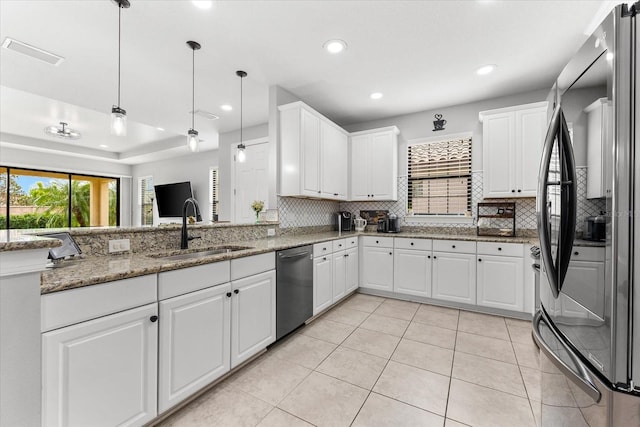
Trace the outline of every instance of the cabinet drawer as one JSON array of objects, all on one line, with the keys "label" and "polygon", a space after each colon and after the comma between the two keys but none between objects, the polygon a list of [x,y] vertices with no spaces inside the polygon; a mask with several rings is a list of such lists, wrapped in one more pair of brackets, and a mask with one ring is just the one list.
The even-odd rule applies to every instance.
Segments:
[{"label": "cabinet drawer", "polygon": [[158,278],[158,294],[159,300],[162,300],[228,282],[230,281],[230,270],[229,261],[223,261],[192,267],[159,273]]},{"label": "cabinet drawer", "polygon": [[472,241],[445,240],[444,240],[433,240],[433,250],[443,252],[462,253],[475,254],[476,250],[476,242]]},{"label": "cabinet drawer", "polygon": [[358,238],[357,236],[353,236],[345,239],[346,241],[346,247],[347,249],[351,248],[358,247]]},{"label": "cabinet drawer", "polygon": [[523,245],[514,243],[488,242],[477,242],[477,253],[480,255],[495,255],[504,256],[523,257]]},{"label": "cabinet drawer", "polygon": [[313,256],[316,257],[323,256],[329,254],[333,252],[333,244],[332,240],[327,242],[317,243],[313,245]]},{"label": "cabinet drawer", "polygon": [[245,257],[231,260],[231,280],[235,280],[241,278],[257,274],[275,269],[275,251],[263,254]]},{"label": "cabinet drawer", "polygon": [[64,291],[46,294],[41,296],[41,331],[43,332],[96,318],[157,301],[157,275],[153,274],[126,279]]},{"label": "cabinet drawer", "polygon": [[405,249],[428,250],[432,250],[432,239],[402,238],[394,238],[394,247],[398,249]]},{"label": "cabinet drawer", "polygon": [[393,248],[393,242],[394,238],[392,237],[366,236],[362,237],[363,241],[363,246]]},{"label": "cabinet drawer", "polygon": [[337,239],[339,240],[334,240],[332,243],[332,251],[334,252],[341,251],[346,249],[346,239]]},{"label": "cabinet drawer", "polygon": [[606,248],[602,247],[575,246],[574,246],[571,253],[571,261],[604,261],[605,253],[605,249]]}]

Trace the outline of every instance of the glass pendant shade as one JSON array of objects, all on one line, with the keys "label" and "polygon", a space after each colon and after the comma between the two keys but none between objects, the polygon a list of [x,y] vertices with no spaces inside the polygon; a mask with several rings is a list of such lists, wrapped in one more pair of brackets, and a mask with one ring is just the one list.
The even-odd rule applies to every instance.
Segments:
[{"label": "glass pendant shade", "polygon": [[187,139],[187,145],[188,147],[191,152],[197,152],[198,150],[199,141],[198,137],[198,133],[197,131],[193,129],[189,129]]},{"label": "glass pendant shade", "polygon": [[245,150],[246,146],[242,143],[237,146],[238,151],[237,154],[237,158],[238,162],[243,163],[246,161],[246,155]]},{"label": "glass pendant shade", "polygon": [[111,134],[118,136],[126,136],[127,132],[127,118],[125,110],[113,105],[111,115]]}]

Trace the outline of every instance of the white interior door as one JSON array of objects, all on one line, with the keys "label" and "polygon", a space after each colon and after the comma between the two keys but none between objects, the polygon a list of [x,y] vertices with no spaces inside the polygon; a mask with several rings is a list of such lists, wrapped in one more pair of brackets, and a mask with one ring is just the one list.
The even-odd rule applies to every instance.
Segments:
[{"label": "white interior door", "polygon": [[257,144],[247,145],[246,150],[246,161],[242,163],[235,161],[235,190],[233,223],[252,223],[256,221],[255,213],[251,207],[252,203],[256,200],[264,201],[266,206],[268,195],[268,145],[266,142]]}]

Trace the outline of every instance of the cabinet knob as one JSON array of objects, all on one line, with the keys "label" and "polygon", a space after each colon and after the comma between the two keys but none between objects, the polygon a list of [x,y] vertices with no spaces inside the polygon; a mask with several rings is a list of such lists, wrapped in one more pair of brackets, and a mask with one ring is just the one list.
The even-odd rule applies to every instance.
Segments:
[{"label": "cabinet knob", "polygon": [[483,260],[479,258],[478,261],[479,262],[481,262]]},{"label": "cabinet knob", "polygon": [[325,257],[323,257],[323,261],[326,261],[328,259]]},{"label": "cabinet knob", "polygon": [[392,252],[389,252],[389,255],[392,255]]},{"label": "cabinet knob", "polygon": [[344,257],[348,257],[349,255],[350,254],[345,254]]},{"label": "cabinet knob", "polygon": [[338,196],[338,193],[334,193],[334,196]]},{"label": "cabinet knob", "polygon": [[522,190],[520,189],[519,189],[517,190],[519,194]]},{"label": "cabinet knob", "polygon": [[500,247],[498,247],[498,251],[501,251],[503,249]]},{"label": "cabinet knob", "polygon": [[456,248],[456,246],[454,245],[452,245],[452,248]]},{"label": "cabinet knob", "polygon": [[579,253],[580,252],[576,251],[575,250],[574,255],[578,256],[576,255],[579,255]]},{"label": "cabinet knob", "polygon": [[152,315],[154,316],[151,316],[149,320],[152,322],[156,322],[158,320],[158,316],[156,315]]},{"label": "cabinet knob", "polygon": [[320,190],[316,192],[319,194],[322,192]]},{"label": "cabinet knob", "polygon": [[340,247],[342,247],[342,244],[337,245]]},{"label": "cabinet knob", "polygon": [[428,255],[428,259],[431,259],[431,257],[432,256]]},{"label": "cabinet knob", "polygon": [[515,193],[515,189],[512,189],[511,192],[514,193]]},{"label": "cabinet knob", "polygon": [[376,244],[380,243],[378,242],[380,241],[376,240]]},{"label": "cabinet knob", "polygon": [[236,294],[240,293],[239,292],[239,289],[235,289],[233,292]]},{"label": "cabinet knob", "polygon": [[325,247],[323,247],[322,250],[325,251],[328,249]]},{"label": "cabinet knob", "polygon": [[412,246],[414,246],[414,243],[412,242],[409,244]]},{"label": "cabinet knob", "polygon": [[231,292],[227,292],[226,295],[227,297],[231,297],[232,295],[232,293]]},{"label": "cabinet knob", "polygon": [[438,257],[434,256],[433,255],[433,259],[436,259]]}]

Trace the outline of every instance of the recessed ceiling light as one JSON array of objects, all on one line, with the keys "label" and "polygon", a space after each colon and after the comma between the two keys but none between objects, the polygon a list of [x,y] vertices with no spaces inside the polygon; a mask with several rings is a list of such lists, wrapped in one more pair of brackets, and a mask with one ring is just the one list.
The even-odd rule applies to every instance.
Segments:
[{"label": "recessed ceiling light", "polygon": [[192,0],[192,3],[197,7],[201,9],[209,9],[212,7],[213,3],[211,0]]},{"label": "recessed ceiling light", "polygon": [[479,75],[485,75],[489,74],[494,71],[497,67],[495,64],[488,64],[477,69],[476,72]]},{"label": "recessed ceiling light", "polygon": [[225,111],[232,111],[233,109],[233,107],[229,105],[225,104],[226,105],[221,105],[221,107],[220,108]]},{"label": "recessed ceiling light", "polygon": [[323,46],[329,53],[336,54],[341,52],[347,48],[347,43],[342,40],[337,39],[333,39],[326,42],[325,42]]},{"label": "recessed ceiling light", "polygon": [[383,94],[379,92],[375,92],[370,94],[370,98],[375,100],[379,99],[383,97]]},{"label": "recessed ceiling light", "polygon": [[157,127],[157,130],[160,131],[165,131],[165,129],[161,127]]},{"label": "recessed ceiling light", "polygon": [[108,148],[108,145],[104,144],[100,144],[99,147],[104,148]]}]

